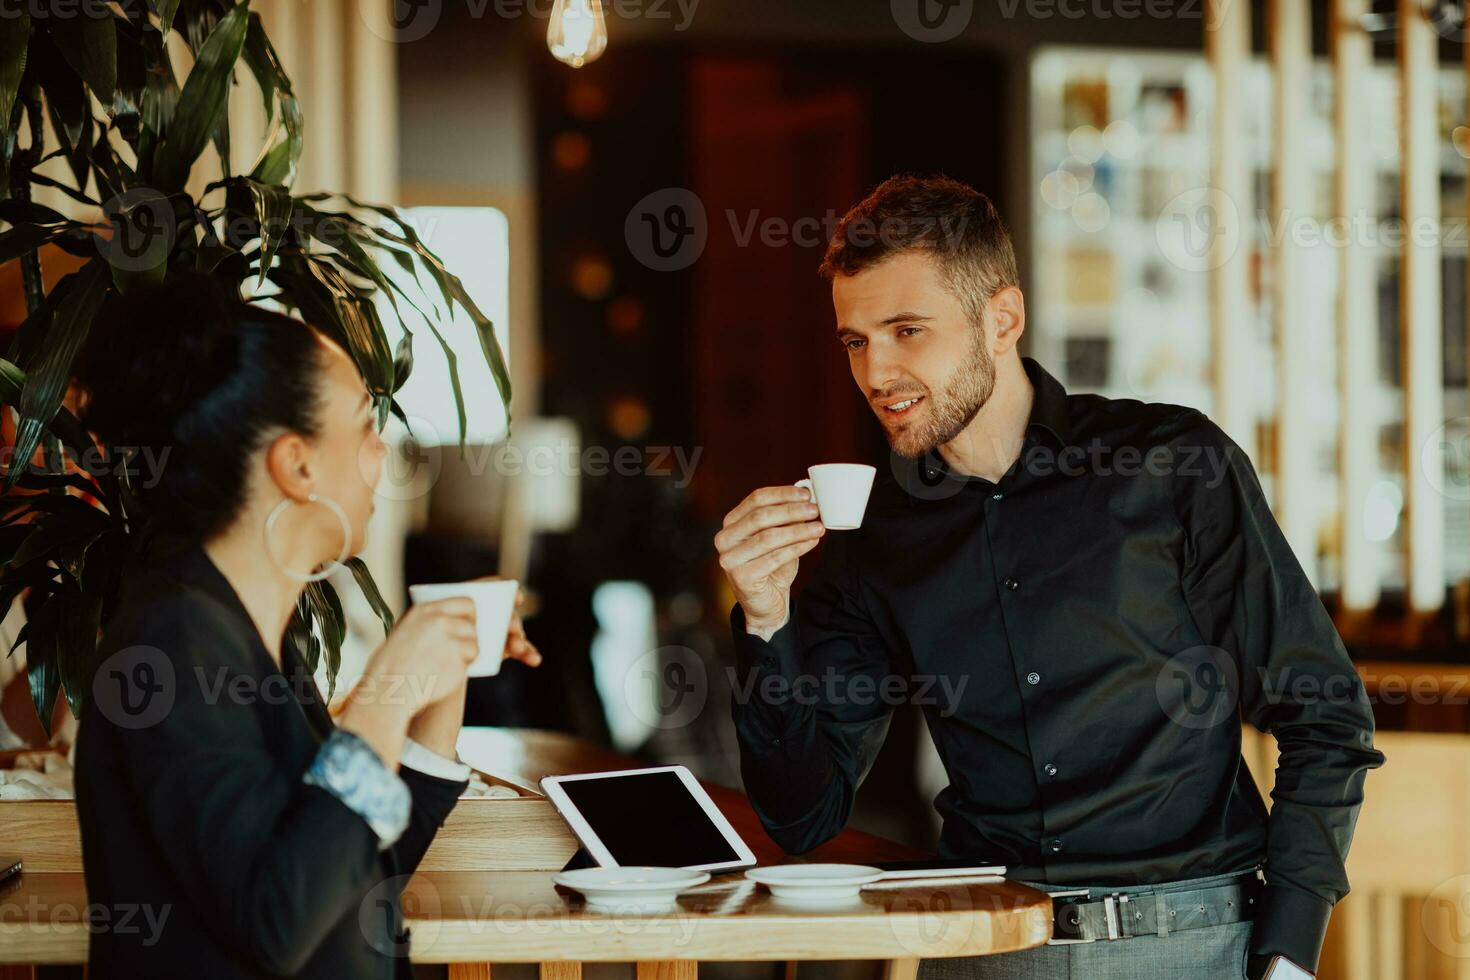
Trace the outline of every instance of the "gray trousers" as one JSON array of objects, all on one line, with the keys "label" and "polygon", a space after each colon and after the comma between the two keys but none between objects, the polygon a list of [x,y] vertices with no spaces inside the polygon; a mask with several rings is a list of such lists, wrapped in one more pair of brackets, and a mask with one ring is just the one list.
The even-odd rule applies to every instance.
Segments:
[{"label": "gray trousers", "polygon": [[[1029,950],[988,956],[920,960],[917,980],[1244,980],[1246,960],[1253,922],[1246,921],[1176,932],[1163,937],[1152,935],[1082,944],[1046,945]],[[1221,875],[1148,886],[1095,886],[1098,894],[1194,889],[1231,880],[1236,875]],[[1044,891],[1072,890],[1081,886],[1021,882]]]}]

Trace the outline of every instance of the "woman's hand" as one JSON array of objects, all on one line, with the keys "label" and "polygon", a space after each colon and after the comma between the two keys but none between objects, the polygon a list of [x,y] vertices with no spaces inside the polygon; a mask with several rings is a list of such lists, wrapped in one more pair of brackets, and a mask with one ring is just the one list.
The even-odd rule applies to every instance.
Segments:
[{"label": "woman's hand", "polygon": [[512,616],[503,655],[507,659],[517,660],[531,667],[536,667],[542,662],[543,658],[539,651],[529,640],[526,635],[523,621],[519,609],[524,604],[526,597],[524,590],[518,590],[516,602],[517,611]]},{"label": "woman's hand", "polygon": [[358,735],[371,745],[389,768],[396,768],[410,721],[431,706],[446,700],[458,705],[461,717],[467,668],[477,655],[474,602],[462,596],[414,605],[401,617],[388,637],[371,657],[363,676],[355,687],[341,715],[338,726]]},{"label": "woman's hand", "polygon": [[[408,731],[409,737],[442,756],[451,759],[456,758],[458,736],[463,723],[467,684],[461,686],[455,697],[449,697],[429,705],[413,718]],[[503,653],[505,659],[515,659],[531,667],[539,665],[542,659],[541,654],[526,636],[522,619],[518,611],[511,620]],[[518,591],[516,603],[518,609],[526,599],[523,591]]]},{"label": "woman's hand", "polygon": [[373,678],[381,687],[398,687],[402,697],[411,700],[410,717],[426,707],[457,693],[464,683],[468,666],[478,655],[475,604],[467,597],[452,597],[437,601],[415,604],[399,619],[392,631],[370,660],[363,679]]}]

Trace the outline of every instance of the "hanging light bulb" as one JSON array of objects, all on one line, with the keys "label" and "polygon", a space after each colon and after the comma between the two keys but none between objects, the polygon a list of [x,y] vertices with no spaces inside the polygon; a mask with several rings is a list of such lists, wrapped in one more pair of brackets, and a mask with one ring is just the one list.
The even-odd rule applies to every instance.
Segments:
[{"label": "hanging light bulb", "polygon": [[555,0],[547,35],[548,45],[553,56],[572,67],[579,68],[597,59],[607,47],[607,28],[601,0]]}]

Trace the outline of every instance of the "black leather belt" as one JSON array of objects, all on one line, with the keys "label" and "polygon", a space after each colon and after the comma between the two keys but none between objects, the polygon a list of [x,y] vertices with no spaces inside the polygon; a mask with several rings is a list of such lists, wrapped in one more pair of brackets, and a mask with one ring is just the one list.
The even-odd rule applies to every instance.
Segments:
[{"label": "black leather belt", "polygon": [[1245,872],[1239,880],[1196,889],[1114,892],[1106,894],[1087,889],[1052,892],[1054,920],[1052,945],[1124,939],[1144,935],[1166,936],[1170,933],[1211,926],[1230,924],[1253,919],[1261,881],[1255,872]]}]

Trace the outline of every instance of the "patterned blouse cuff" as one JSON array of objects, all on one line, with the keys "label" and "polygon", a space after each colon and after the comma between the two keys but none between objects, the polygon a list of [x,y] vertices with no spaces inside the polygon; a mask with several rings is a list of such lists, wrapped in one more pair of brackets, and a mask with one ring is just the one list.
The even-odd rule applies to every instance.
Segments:
[{"label": "patterned blouse cuff", "polygon": [[332,794],[367,823],[379,839],[378,850],[386,850],[396,842],[409,824],[412,801],[410,790],[400,777],[388,769],[370,745],[355,734],[340,729],[333,732],[322,744],[315,758],[303,778],[306,784],[318,786]]}]

